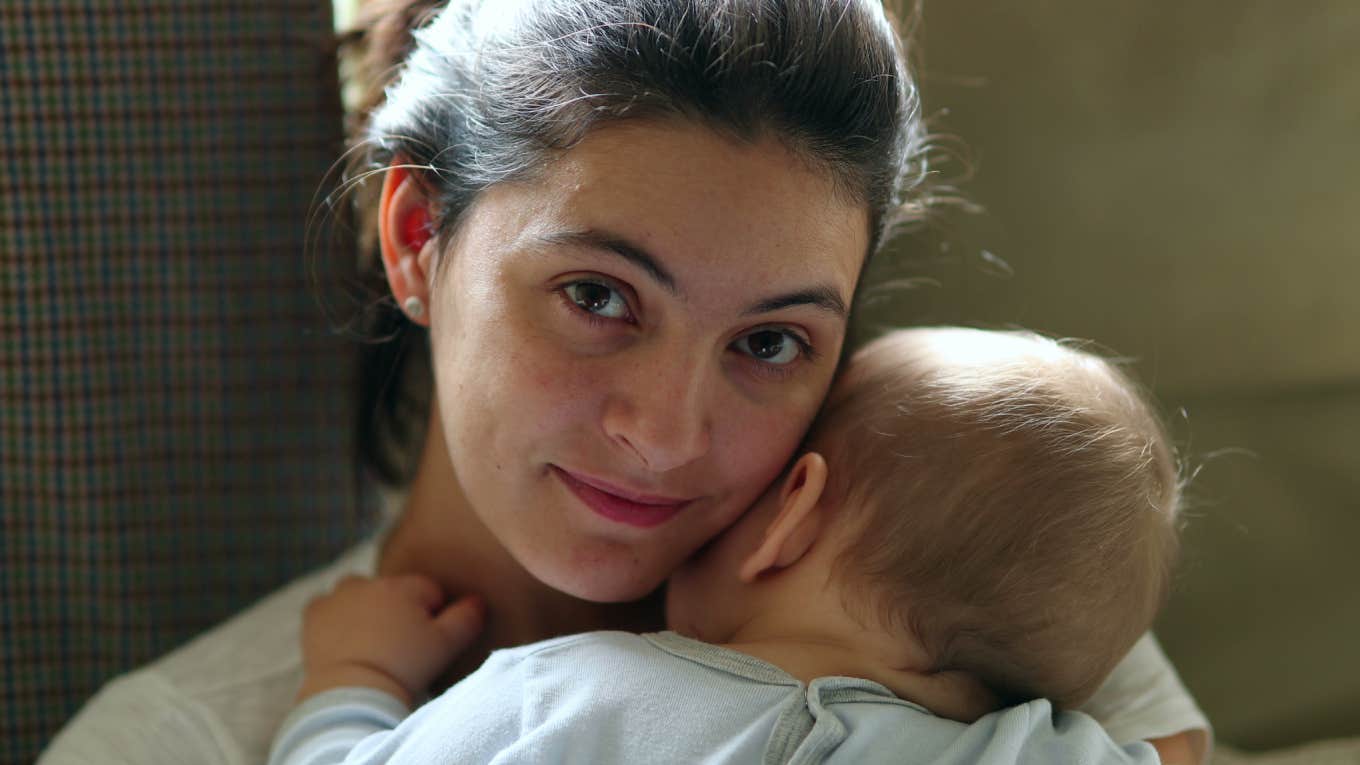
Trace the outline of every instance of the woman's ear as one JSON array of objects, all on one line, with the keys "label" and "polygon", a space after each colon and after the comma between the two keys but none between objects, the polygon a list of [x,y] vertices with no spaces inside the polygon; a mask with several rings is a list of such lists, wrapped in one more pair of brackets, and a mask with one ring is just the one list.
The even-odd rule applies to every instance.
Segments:
[{"label": "woman's ear", "polygon": [[743,582],[750,584],[762,575],[792,565],[805,555],[821,533],[824,521],[821,502],[827,479],[827,465],[821,454],[810,452],[803,455],[789,472],[780,490],[778,514],[766,529],[761,543],[742,563],[737,577]]},{"label": "woman's ear", "polygon": [[427,276],[433,230],[430,202],[417,179],[405,164],[397,159],[388,169],[385,175],[379,206],[379,238],[384,268],[394,299],[413,322],[428,327],[429,286]]}]

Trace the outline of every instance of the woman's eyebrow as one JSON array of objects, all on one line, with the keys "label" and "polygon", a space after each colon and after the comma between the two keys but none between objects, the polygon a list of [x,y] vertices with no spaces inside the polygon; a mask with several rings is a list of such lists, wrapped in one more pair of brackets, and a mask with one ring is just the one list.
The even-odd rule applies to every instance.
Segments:
[{"label": "woman's eyebrow", "polygon": [[672,275],[662,266],[658,260],[643,249],[621,237],[592,229],[580,231],[570,231],[556,232],[540,237],[541,242],[587,248],[617,255],[645,271],[661,286],[676,297],[683,297]]},{"label": "woman's eyebrow", "polygon": [[[682,293],[673,277],[658,260],[643,248],[618,235],[595,229],[554,232],[540,237],[541,242],[585,248],[616,255],[639,267],[672,295],[683,298]],[[847,315],[846,305],[838,291],[829,285],[822,285],[764,299],[743,311],[742,316],[753,316],[795,306],[808,305],[824,310],[843,320]]]},{"label": "woman's eyebrow", "polygon": [[792,306],[809,305],[830,312],[838,318],[845,318],[847,314],[845,303],[836,290],[830,286],[825,285],[768,298],[743,311],[743,317],[775,311]]}]

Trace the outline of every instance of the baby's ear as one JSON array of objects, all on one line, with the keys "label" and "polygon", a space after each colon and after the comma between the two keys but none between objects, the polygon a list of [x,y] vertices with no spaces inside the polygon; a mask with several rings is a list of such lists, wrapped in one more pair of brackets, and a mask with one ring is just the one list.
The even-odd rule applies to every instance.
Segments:
[{"label": "baby's ear", "polygon": [[824,458],[818,453],[810,452],[803,455],[789,472],[780,490],[778,514],[766,529],[763,539],[756,549],[742,562],[738,575],[742,582],[750,584],[762,575],[792,565],[805,555],[822,531],[821,500],[826,487],[828,469]]}]

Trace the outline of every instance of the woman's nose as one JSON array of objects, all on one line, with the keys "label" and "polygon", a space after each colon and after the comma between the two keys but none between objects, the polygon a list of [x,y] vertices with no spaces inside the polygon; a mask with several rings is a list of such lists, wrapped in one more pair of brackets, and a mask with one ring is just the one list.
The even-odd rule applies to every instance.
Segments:
[{"label": "woman's nose", "polygon": [[705,455],[710,447],[710,388],[717,383],[704,362],[690,360],[684,363],[656,364],[642,363],[637,366],[634,373],[625,375],[605,405],[603,424],[606,435],[635,457],[649,472],[662,473],[687,465]]}]

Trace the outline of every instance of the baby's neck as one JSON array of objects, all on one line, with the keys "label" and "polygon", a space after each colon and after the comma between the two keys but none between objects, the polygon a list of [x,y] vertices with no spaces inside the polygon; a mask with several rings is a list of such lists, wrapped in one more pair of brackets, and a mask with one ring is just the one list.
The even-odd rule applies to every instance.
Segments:
[{"label": "baby's neck", "polygon": [[723,647],[753,656],[773,664],[804,683],[809,683],[817,678],[835,676],[856,677],[875,681],[892,689],[896,695],[902,696],[890,683],[895,673],[866,656],[863,652],[818,638],[772,637],[745,639],[739,637],[731,642],[725,643]]}]

